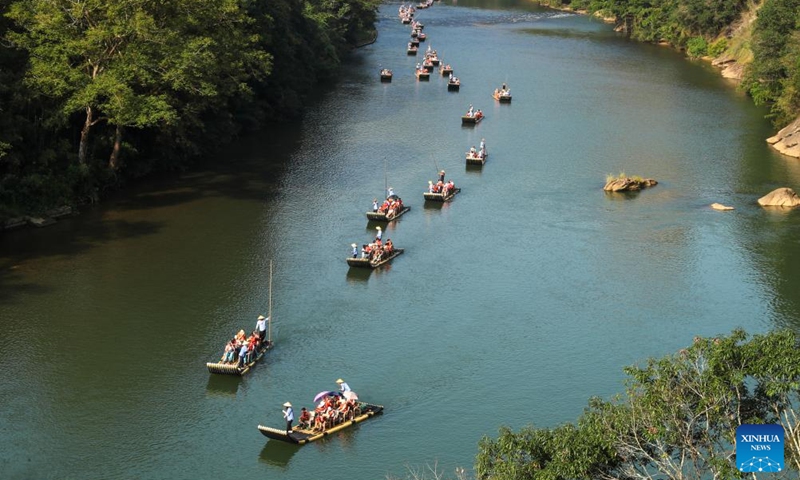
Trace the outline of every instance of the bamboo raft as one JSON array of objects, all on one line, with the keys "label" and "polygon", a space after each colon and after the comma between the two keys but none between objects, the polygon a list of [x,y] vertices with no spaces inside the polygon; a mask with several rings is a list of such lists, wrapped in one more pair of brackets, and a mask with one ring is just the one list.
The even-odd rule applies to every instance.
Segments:
[{"label": "bamboo raft", "polygon": [[266,347],[259,352],[251,361],[252,362],[246,364],[241,368],[238,367],[238,363],[232,364],[228,364],[216,362],[208,362],[207,367],[209,372],[215,374],[243,376],[249,372],[266,354],[268,350],[272,349],[273,344],[269,343]]},{"label": "bamboo raft", "polygon": [[452,67],[448,68],[444,65],[443,65],[441,66],[440,67],[440,72],[442,76],[447,76],[452,73],[453,73],[453,69]]},{"label": "bamboo raft", "polygon": [[416,55],[418,51],[418,49],[417,47],[407,48],[407,54],[410,55]]},{"label": "bamboo raft", "polygon": [[448,84],[448,91],[459,91],[460,89],[460,80],[456,80],[458,81],[449,81]]},{"label": "bamboo raft", "polygon": [[495,100],[497,100],[501,103],[510,103],[512,99],[512,95],[510,94],[504,94],[499,92],[497,93],[493,93],[492,96]]},{"label": "bamboo raft", "polygon": [[410,41],[411,45],[418,48],[420,43],[418,39],[416,37],[412,37]]},{"label": "bamboo raft", "polygon": [[387,222],[395,220],[402,215],[410,210],[410,207],[404,206],[402,210],[394,215],[390,220],[385,213],[375,212],[370,211],[365,213],[369,221],[378,221]]},{"label": "bamboo raft", "polygon": [[462,125],[475,125],[481,122],[484,117],[483,115],[479,116],[475,115],[471,116],[467,116],[465,115],[461,117],[462,121]]},{"label": "bamboo raft", "polygon": [[379,267],[387,263],[397,256],[403,253],[404,249],[399,248],[395,248],[390,255],[386,257],[382,257],[380,261],[376,263],[367,258],[347,258],[347,262],[350,267],[369,268],[374,269]]},{"label": "bamboo raft", "polygon": [[427,71],[417,70],[415,74],[417,76],[418,80],[424,81],[425,80],[429,80],[430,78],[430,73]]},{"label": "bamboo raft", "polygon": [[391,71],[384,71],[386,72],[381,72],[380,77],[381,81],[386,82],[391,82],[392,78],[393,75]]},{"label": "bamboo raft", "polygon": [[466,164],[469,165],[484,165],[488,156],[488,153],[484,154],[484,156],[480,157],[476,155],[474,156],[468,153],[466,155]]},{"label": "bamboo raft", "polygon": [[436,193],[424,192],[424,197],[426,201],[445,202],[450,200],[457,194],[461,191],[461,188],[456,187],[446,196],[442,193]]},{"label": "bamboo raft", "polygon": [[320,439],[340,431],[351,427],[359,423],[383,412],[383,406],[360,402],[361,414],[353,419],[345,421],[328,429],[324,432],[319,432],[303,429],[293,428],[292,433],[288,433],[284,430],[258,425],[258,430],[265,436],[269,438],[295,444],[303,445]]}]

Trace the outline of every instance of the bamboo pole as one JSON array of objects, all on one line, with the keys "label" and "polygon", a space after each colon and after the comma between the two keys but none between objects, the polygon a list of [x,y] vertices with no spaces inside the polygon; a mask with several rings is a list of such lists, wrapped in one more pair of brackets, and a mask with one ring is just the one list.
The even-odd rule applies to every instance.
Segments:
[{"label": "bamboo pole", "polygon": [[268,318],[268,345],[272,346],[271,334],[272,312],[272,279],[273,265],[272,260],[270,260],[269,279],[269,295]]}]

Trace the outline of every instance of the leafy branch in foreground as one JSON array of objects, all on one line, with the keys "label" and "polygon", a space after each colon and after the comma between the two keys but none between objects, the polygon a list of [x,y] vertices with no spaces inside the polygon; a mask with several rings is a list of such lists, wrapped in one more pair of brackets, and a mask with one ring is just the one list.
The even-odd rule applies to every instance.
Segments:
[{"label": "leafy branch in foreground", "polygon": [[634,366],[624,369],[629,376],[625,395],[608,402],[594,397],[576,423],[541,429],[527,427],[518,432],[502,427],[498,439],[484,438],[480,443],[476,463],[477,478],[499,480],[534,479],[621,479],[630,480],[732,478],[745,478],[753,474],[739,473],[735,467],[735,429],[742,423],[780,423],[786,431],[785,457],[787,463],[782,478],[796,478],[800,465],[800,427],[795,407],[800,405],[800,353],[797,335],[791,331],[778,331],[749,338],[743,330],[735,330],[730,336],[718,338],[695,338],[693,345],[673,355],[658,359],[649,359],[644,366]]}]

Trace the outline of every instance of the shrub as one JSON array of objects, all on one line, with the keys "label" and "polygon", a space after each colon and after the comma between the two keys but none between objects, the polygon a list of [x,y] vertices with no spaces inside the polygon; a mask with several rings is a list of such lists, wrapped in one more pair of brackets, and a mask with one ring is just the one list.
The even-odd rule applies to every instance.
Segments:
[{"label": "shrub", "polygon": [[695,58],[701,57],[706,55],[708,50],[708,46],[706,40],[702,37],[692,37],[687,43],[687,53],[690,57]]},{"label": "shrub", "polygon": [[719,57],[728,47],[728,43],[726,38],[722,37],[711,43],[708,47],[708,55],[712,57]]}]

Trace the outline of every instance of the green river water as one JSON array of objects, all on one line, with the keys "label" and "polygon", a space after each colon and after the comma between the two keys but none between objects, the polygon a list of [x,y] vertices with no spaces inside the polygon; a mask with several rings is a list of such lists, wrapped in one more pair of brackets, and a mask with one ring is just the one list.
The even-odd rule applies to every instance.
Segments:
[{"label": "green river water", "polygon": [[[773,133],[765,115],[707,64],[688,61],[672,50],[629,41],[595,19],[541,9],[521,0],[457,1],[418,12],[429,41],[462,80],[461,92],[447,92],[445,79],[435,74],[428,83],[417,82],[412,71],[419,58],[405,55],[409,27],[399,24],[396,2],[381,7],[378,42],[353,52],[339,82],[320,95],[301,123],[277,126],[243,139],[216,158],[215,167],[139,185],[112,201],[45,229],[11,232],[0,236],[0,477],[16,479],[193,479],[197,478],[374,479],[405,475],[405,465],[472,466],[479,439],[503,426],[551,426],[577,418],[591,395],[610,396],[623,390],[623,366],[679,350],[696,336],[724,334],[739,326],[753,333],[800,323],[800,211],[762,209],[755,200],[778,186],[800,187],[800,161],[777,154],[763,140]],[[326,440],[301,447],[266,440],[255,428],[259,424],[281,426],[281,403],[310,406],[316,392],[336,388],[335,379],[343,376],[363,400],[385,405],[385,414]],[[219,357],[225,341],[240,328],[253,329],[257,315],[267,311],[269,260],[274,262],[273,306],[275,350],[245,378],[211,377],[204,364]],[[383,235],[407,251],[390,265],[374,272],[349,270],[345,262],[351,242],[366,243],[375,231],[363,214],[384,189],[385,179],[412,209]],[[601,190],[607,175],[621,172],[658,179],[660,185],[635,195],[607,195]],[[437,207],[424,206],[421,195],[440,167],[463,189],[453,202]],[[491,155],[483,169],[465,169],[464,152],[485,137]],[[475,128],[462,128],[459,118],[471,103],[487,115]],[[515,95],[512,105],[496,105],[489,95],[504,81]],[[378,82],[380,66],[394,69],[393,83]],[[713,201],[735,206],[731,213],[710,210]]]}]

